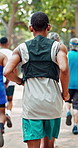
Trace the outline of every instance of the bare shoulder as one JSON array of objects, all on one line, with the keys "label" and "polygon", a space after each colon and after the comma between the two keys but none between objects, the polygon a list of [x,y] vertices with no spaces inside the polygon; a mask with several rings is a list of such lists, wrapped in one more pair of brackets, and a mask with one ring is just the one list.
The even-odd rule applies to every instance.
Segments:
[{"label": "bare shoulder", "polygon": [[18,47],[16,47],[13,51],[11,59],[17,61],[21,61],[20,53],[18,49]]},{"label": "bare shoulder", "polygon": [[16,55],[14,54],[20,55],[20,53],[18,49],[18,48],[19,47],[15,48],[12,55]]},{"label": "bare shoulder", "polygon": [[19,44],[15,49],[14,48],[13,55],[16,54],[20,55],[22,48],[23,50],[26,46],[25,43],[23,43]]},{"label": "bare shoulder", "polygon": [[[67,62],[67,49],[65,45],[64,44],[60,44],[59,52],[58,52],[57,57],[57,61],[58,65],[60,65],[61,68],[61,65],[66,65],[65,63]],[[64,67],[65,66],[63,66],[63,67]]]},{"label": "bare shoulder", "polygon": [[60,50],[58,51],[65,52],[63,53],[67,54],[67,48],[64,44],[60,44]]}]

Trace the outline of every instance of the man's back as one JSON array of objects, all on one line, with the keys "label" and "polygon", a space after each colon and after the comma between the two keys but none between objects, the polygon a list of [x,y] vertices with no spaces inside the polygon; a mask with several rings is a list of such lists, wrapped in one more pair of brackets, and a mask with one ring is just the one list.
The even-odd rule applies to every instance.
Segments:
[{"label": "man's back", "polygon": [[[57,64],[52,60],[51,56],[51,52],[53,52],[53,50],[51,51],[52,46],[54,42],[54,40],[51,40],[47,38],[40,35],[37,36],[33,39],[26,42],[25,41],[28,50],[29,56],[29,61],[22,66],[23,68],[23,72],[25,72],[25,79],[26,77],[25,81],[28,78],[40,77],[44,77],[53,79],[54,80],[59,81],[59,68]],[[57,47],[56,45],[57,49],[59,46],[59,42]]]},{"label": "man's back", "polygon": [[[61,116],[62,108],[62,99],[61,94],[58,83],[57,81],[52,79],[48,77],[40,77],[41,76],[37,77],[29,78],[25,81],[24,93],[23,98],[23,118],[32,119],[46,119],[59,118]],[[41,54],[41,56],[39,56],[39,60],[42,61],[42,59],[46,59],[45,62],[47,61],[47,57],[45,53],[44,53],[45,49],[43,49],[43,46],[45,46],[44,41],[45,43],[45,40],[50,40],[46,38],[41,36],[35,38],[35,39],[39,40],[38,44],[37,43],[30,46],[32,49],[32,46],[36,46],[37,51],[36,55],[38,56],[38,48],[39,50],[39,55],[43,51],[44,54]],[[24,65],[29,62],[29,66],[30,64],[30,53],[28,49],[28,45],[27,47],[25,43],[22,44],[18,46],[18,47],[22,61],[23,65]],[[48,56],[51,58],[48,60],[54,61],[52,62],[57,63],[56,60],[56,54],[58,53],[59,49],[59,42],[55,41],[51,46],[50,53],[49,51]],[[43,45],[40,41],[39,37],[41,37],[43,40]],[[33,60],[31,55],[31,65]],[[48,43],[46,41],[46,45],[46,47]],[[33,41],[29,43],[32,44]],[[38,45],[40,46],[39,48],[37,45]],[[51,70],[51,66],[50,68],[49,70]],[[42,68],[41,72],[43,70]],[[33,61],[36,62],[38,61]],[[32,66],[31,69],[32,71]],[[49,48],[48,46],[47,48]],[[34,52],[33,50],[32,52]],[[51,71],[47,71],[49,72]],[[41,52],[40,51],[41,49]],[[27,70],[28,72],[28,69]],[[29,72],[30,74],[30,71]]]}]

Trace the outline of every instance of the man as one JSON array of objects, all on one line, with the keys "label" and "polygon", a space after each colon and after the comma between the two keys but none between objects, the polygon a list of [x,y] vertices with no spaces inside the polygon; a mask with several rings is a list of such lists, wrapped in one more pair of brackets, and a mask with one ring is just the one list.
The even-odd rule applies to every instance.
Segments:
[{"label": "man", "polygon": [[[4,84],[5,82],[6,93],[8,102],[7,103],[6,117],[7,121],[7,125],[10,129],[12,126],[11,118],[11,114],[12,106],[13,106],[12,103],[14,91],[15,83],[11,81],[8,82],[4,77],[4,82],[5,80]],[[9,45],[8,39],[6,37],[2,37],[0,40],[0,45],[1,47],[0,52],[6,55],[8,59],[10,59],[12,55],[12,51],[8,49]]]},{"label": "man", "polygon": [[70,75],[70,79],[68,89],[69,87],[70,98],[67,102],[66,100],[66,111],[67,109],[66,123],[69,127],[72,123],[71,119],[72,119],[71,107],[71,103],[72,103],[73,109],[74,125],[72,130],[73,134],[78,134],[78,61],[77,63],[78,59],[78,38],[72,38],[69,43],[70,49],[69,53],[68,51],[68,56]]},{"label": "man", "polygon": [[0,147],[3,147],[4,143],[3,132],[4,134],[4,127],[6,119],[5,112],[5,106],[6,102],[7,102],[5,89],[3,81],[3,68],[5,65],[7,61],[7,57],[1,53],[0,54]]},{"label": "man", "polygon": [[[23,117],[22,121],[23,131],[24,142],[27,142],[28,148],[40,148],[40,143],[42,138],[44,138],[44,148],[54,148],[54,139],[59,137],[58,136],[60,127],[60,119],[62,111],[62,107],[63,99],[66,100],[69,98],[68,87],[69,73],[67,59],[67,55],[66,57],[67,52],[66,48],[63,44],[61,45],[60,46],[59,42],[55,42],[52,40],[46,38],[50,29],[49,19],[48,18],[46,14],[42,12],[37,12],[32,15],[30,24],[29,28],[32,33],[33,31],[34,39],[28,41],[19,45],[14,51],[12,57],[5,68],[4,75],[9,79],[21,85],[23,83],[22,79],[17,76],[13,73],[13,71],[17,65],[22,61],[22,65],[24,77],[24,83],[23,104]],[[62,85],[62,96],[61,94],[58,83],[59,79],[59,69],[60,71],[60,77]]]}]

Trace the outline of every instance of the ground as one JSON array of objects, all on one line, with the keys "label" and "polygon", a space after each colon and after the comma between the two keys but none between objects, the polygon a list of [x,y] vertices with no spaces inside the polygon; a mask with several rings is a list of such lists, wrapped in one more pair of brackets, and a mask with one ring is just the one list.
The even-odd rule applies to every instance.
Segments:
[{"label": "ground", "polygon": [[[21,122],[22,105],[22,100],[23,86],[20,86],[16,85],[13,99],[13,104],[12,115],[12,119],[13,127],[12,128],[8,128],[5,124],[5,132],[4,137],[5,143],[3,148],[27,148],[25,143],[23,143],[22,133]],[[66,126],[65,121],[65,104],[64,107],[62,117],[61,127],[60,134],[58,140],[56,140],[55,147],[56,148],[78,148],[78,135],[73,135],[72,132],[72,126],[74,125],[70,126]]]}]

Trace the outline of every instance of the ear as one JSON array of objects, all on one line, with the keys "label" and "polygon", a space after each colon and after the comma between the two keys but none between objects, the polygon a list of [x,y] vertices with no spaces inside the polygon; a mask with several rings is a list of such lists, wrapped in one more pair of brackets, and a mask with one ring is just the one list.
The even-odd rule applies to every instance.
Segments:
[{"label": "ear", "polygon": [[51,27],[50,23],[47,28],[47,31],[50,31]]},{"label": "ear", "polygon": [[33,28],[34,27],[30,26],[29,27],[30,32],[33,32]]},{"label": "ear", "polygon": [[10,44],[8,43],[10,42],[7,42],[7,46],[8,48]]}]

